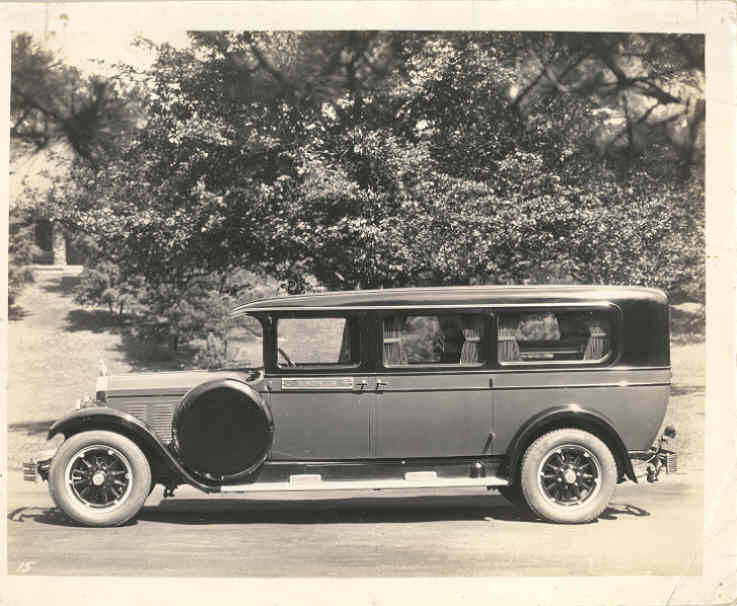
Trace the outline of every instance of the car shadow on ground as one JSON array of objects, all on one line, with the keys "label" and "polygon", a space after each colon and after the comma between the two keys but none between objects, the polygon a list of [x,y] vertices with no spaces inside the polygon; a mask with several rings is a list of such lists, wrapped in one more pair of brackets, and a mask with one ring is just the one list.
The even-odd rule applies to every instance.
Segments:
[{"label": "car shadow on ground", "polygon": [[[267,502],[259,501],[257,505],[250,501],[236,502],[230,500],[227,508],[215,501],[198,500],[176,500],[159,507],[144,507],[135,518],[124,524],[131,527],[139,522],[191,525],[240,524],[285,524],[302,525],[309,524],[418,523],[450,521],[512,521],[532,523],[541,522],[509,505],[480,509],[467,507],[461,508],[428,508],[414,509],[403,507],[355,505],[350,508],[338,507],[323,502],[319,507],[311,505],[298,508],[280,509],[281,501]],[[73,527],[78,525],[67,519],[57,508],[19,507],[8,514],[8,521],[17,523],[34,522],[56,526]]]},{"label": "car shadow on ground", "polygon": [[[470,502],[466,497],[463,505],[458,505],[457,497],[365,498],[355,498],[348,500],[321,500],[317,502],[230,500],[223,502],[215,500],[174,500],[162,503],[159,507],[145,507],[137,517],[143,521],[183,524],[254,523],[287,524],[362,523],[419,523],[453,521],[494,521],[536,523],[546,523],[528,511],[517,508],[499,496],[479,496]],[[651,515],[648,511],[630,504],[611,504],[600,516],[600,520],[615,520],[621,517],[643,517]]]},{"label": "car shadow on ground", "polygon": [[216,500],[174,500],[162,503],[159,507],[144,508],[137,517],[142,521],[182,524],[223,524],[233,523],[256,524],[328,524],[337,523],[350,524],[373,523],[419,523],[449,521],[483,521],[498,520],[537,523],[536,519],[524,512],[518,510],[501,498],[495,499],[493,503],[488,498],[480,497],[479,504],[454,505],[452,496],[441,499],[436,497],[429,501],[415,503],[412,498],[373,499],[369,498],[335,499],[315,501],[245,500],[230,499],[224,502]]},{"label": "car shadow on ground", "polygon": [[[62,527],[80,527],[80,525],[67,518],[58,508],[52,507],[20,507],[8,513],[7,518],[9,522],[21,523],[32,522]],[[138,524],[135,518],[125,523],[124,526],[132,526]]]},{"label": "car shadow on ground", "polygon": [[647,517],[651,515],[648,511],[634,505],[628,504],[616,504],[614,503],[609,505],[599,517],[599,519],[608,520],[615,520],[621,517],[627,516],[638,517]]},{"label": "car shadow on ground", "polygon": [[[349,500],[333,499],[307,502],[299,501],[230,499],[223,501],[216,499],[175,499],[163,502],[158,506],[146,506],[124,526],[132,526],[139,522],[192,525],[226,524],[308,524],[421,523],[455,521],[546,523],[527,512],[514,507],[501,497],[478,497],[478,502],[465,502],[463,506],[454,505],[454,497],[410,497],[406,498],[354,498]],[[37,508],[20,507],[8,514],[8,520],[15,523],[30,521],[58,526],[76,526],[56,508]],[[623,517],[650,517],[650,512],[634,505],[614,503],[600,515],[599,520],[616,520]]]}]

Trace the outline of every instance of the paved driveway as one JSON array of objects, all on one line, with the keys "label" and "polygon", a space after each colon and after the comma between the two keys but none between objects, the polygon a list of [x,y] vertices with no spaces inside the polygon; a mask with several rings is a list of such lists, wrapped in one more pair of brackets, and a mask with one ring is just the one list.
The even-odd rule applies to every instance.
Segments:
[{"label": "paved driveway", "polygon": [[53,507],[44,485],[24,484],[16,472],[9,481],[8,570],[10,574],[71,575],[289,577],[331,576],[350,577],[378,576],[569,575],[701,575],[703,505],[700,475],[677,474],[653,485],[620,484],[610,507],[596,523],[579,526],[551,525],[520,516],[501,496],[483,490],[334,493],[247,497],[203,495],[190,488],[179,489],[175,498],[162,500],[158,487],[136,520],[121,528],[97,529],[68,526]]}]

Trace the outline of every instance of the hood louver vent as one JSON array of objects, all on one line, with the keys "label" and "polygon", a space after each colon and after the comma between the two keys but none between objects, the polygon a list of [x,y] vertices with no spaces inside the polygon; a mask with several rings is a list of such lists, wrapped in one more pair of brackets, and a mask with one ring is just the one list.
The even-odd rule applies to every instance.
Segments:
[{"label": "hood louver vent", "polygon": [[172,400],[144,404],[140,402],[126,402],[116,407],[138,418],[151,427],[162,442],[169,444],[172,438],[171,425],[173,414],[180,399],[170,399]]}]

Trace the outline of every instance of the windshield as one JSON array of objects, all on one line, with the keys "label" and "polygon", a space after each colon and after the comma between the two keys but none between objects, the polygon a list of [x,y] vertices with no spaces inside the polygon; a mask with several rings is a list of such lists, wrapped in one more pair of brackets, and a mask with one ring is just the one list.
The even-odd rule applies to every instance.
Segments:
[{"label": "windshield", "polygon": [[225,359],[224,366],[228,368],[263,368],[263,332],[261,323],[254,317],[246,315],[242,315],[229,319],[225,339]]}]

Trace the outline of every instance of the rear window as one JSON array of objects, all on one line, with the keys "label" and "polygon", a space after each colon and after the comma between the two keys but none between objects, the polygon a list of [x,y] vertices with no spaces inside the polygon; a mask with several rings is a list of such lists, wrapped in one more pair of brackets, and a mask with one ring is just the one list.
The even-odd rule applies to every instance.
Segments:
[{"label": "rear window", "polygon": [[485,316],[480,314],[454,314],[418,315],[396,314],[383,318],[383,358],[384,366],[431,365],[478,365],[486,362],[486,325]]},{"label": "rear window", "polygon": [[501,364],[550,363],[580,361],[589,363],[600,362],[608,358],[612,350],[612,328],[613,324],[610,312],[598,310],[586,311],[570,311],[516,312],[512,313],[502,312],[497,315],[498,334],[497,339],[498,359]]}]

